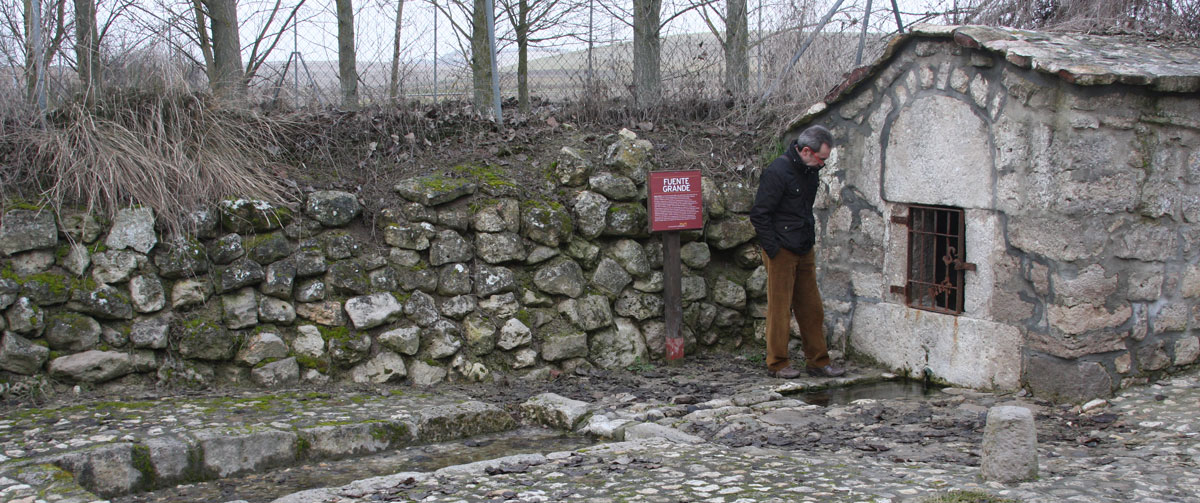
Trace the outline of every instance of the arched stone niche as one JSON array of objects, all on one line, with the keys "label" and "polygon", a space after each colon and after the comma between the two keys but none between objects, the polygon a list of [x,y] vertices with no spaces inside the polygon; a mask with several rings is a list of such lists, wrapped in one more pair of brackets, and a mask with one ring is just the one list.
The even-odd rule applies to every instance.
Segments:
[{"label": "arched stone niche", "polygon": [[988,125],[974,113],[972,105],[954,98],[940,95],[928,95],[916,99],[898,114],[891,127],[886,142],[887,148],[883,162],[884,199],[890,202],[955,206],[963,208],[993,209],[993,168]]}]

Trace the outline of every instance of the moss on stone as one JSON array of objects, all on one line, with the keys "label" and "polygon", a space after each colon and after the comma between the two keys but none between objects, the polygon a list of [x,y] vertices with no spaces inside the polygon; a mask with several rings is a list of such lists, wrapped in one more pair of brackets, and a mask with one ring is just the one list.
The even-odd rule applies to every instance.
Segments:
[{"label": "moss on stone", "polygon": [[157,483],[158,475],[152,464],[149,447],[141,444],[134,444],[132,447],[131,458],[133,467],[143,475],[140,485],[145,488],[154,487]]}]

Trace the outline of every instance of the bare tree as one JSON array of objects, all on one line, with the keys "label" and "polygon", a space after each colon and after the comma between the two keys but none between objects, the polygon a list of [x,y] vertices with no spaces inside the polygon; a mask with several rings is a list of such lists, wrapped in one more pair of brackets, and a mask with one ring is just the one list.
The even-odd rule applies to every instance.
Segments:
[{"label": "bare tree", "polygon": [[[486,0],[471,0],[469,6],[466,0],[448,0],[444,2],[435,2],[435,6],[451,23],[460,40],[466,40],[470,46],[459,49],[469,59],[472,77],[473,104],[477,112],[483,113],[492,106],[493,98],[491,82],[492,78],[491,51],[487,33]],[[460,22],[456,13],[468,19],[469,23]]]},{"label": "bare tree", "polygon": [[662,0],[633,0],[633,28],[634,32],[633,49],[634,57],[633,70],[634,104],[640,109],[646,109],[657,105],[661,99],[661,70],[660,59],[661,55],[660,36],[662,25],[660,21]]},{"label": "bare tree", "polygon": [[[16,19],[6,12],[6,23],[14,34],[19,34],[22,49],[23,69],[26,91],[26,98],[32,102],[38,98],[39,70],[43,71],[58,54],[70,28],[65,15],[65,0],[23,0],[23,11],[21,15],[21,29],[17,29]],[[41,19],[36,28],[40,33],[40,44],[32,35],[35,30],[34,2],[40,2],[38,6],[41,13]]]},{"label": "bare tree", "polygon": [[403,8],[406,0],[396,0],[396,8],[393,38],[393,47],[390,71],[389,86],[389,99],[392,104],[397,104],[400,81],[400,76],[399,71],[401,51],[401,37],[403,14]]},{"label": "bare tree", "polygon": [[196,21],[201,41],[208,39],[205,20],[207,18],[211,32],[211,46],[206,51],[203,42],[201,48],[205,53],[211,89],[217,97],[234,102],[244,100],[246,96],[246,77],[242,67],[241,50],[238,25],[237,0],[194,0],[196,4]]},{"label": "bare tree", "polygon": [[75,0],[75,23],[76,41],[75,45],[76,59],[76,68],[83,94],[84,101],[90,103],[94,100],[95,96],[101,85],[101,67],[99,47],[100,40],[97,24],[95,0]]},{"label": "bare tree", "polygon": [[336,0],[338,36],[338,56],[339,78],[343,108],[354,110],[358,108],[358,76],[356,66],[354,31],[354,16],[352,0]]},{"label": "bare tree", "polygon": [[724,75],[724,86],[727,93],[738,100],[747,96],[749,83],[749,42],[747,0],[726,0],[724,12],[720,11],[718,3],[699,3],[697,7],[707,28],[720,42],[723,50],[725,66]]},{"label": "bare tree", "polygon": [[527,113],[530,108],[530,102],[528,78],[528,51],[531,45],[535,46],[555,39],[574,36],[569,18],[582,4],[573,0],[500,0],[500,7],[512,26],[518,51],[517,79],[518,83],[518,104],[520,112]]}]

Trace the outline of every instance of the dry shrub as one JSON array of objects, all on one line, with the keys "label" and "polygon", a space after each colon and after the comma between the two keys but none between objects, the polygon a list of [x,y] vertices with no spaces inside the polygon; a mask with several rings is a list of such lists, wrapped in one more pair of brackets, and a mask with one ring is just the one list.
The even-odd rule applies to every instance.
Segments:
[{"label": "dry shrub", "polygon": [[1133,33],[1157,37],[1174,37],[1193,41],[1200,36],[1200,0],[978,0],[965,9],[970,13],[965,21],[975,24],[1000,25],[1028,29],[1039,29],[1101,33]]},{"label": "dry shrub", "polygon": [[140,204],[152,208],[168,231],[188,231],[191,211],[227,197],[249,197],[287,204],[292,198],[276,173],[270,172],[270,151],[276,150],[277,140],[290,126],[283,120],[266,118],[250,112],[216,107],[201,95],[172,92],[119,91],[107,94],[91,106],[80,103],[66,104],[50,114],[45,128],[26,128],[18,132],[18,142],[26,147],[28,165],[37,173],[30,182],[38,188],[42,199],[60,212],[64,207],[83,207],[89,212],[111,216],[117,209]]}]

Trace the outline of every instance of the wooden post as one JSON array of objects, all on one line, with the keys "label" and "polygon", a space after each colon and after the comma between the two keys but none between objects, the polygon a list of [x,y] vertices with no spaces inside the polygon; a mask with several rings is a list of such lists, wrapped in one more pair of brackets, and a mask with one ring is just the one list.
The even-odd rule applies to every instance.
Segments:
[{"label": "wooden post", "polygon": [[664,258],[663,264],[664,284],[664,303],[666,360],[670,363],[680,363],[684,355],[684,342],[682,331],[681,267],[680,248],[680,231],[668,231],[663,234]]}]

